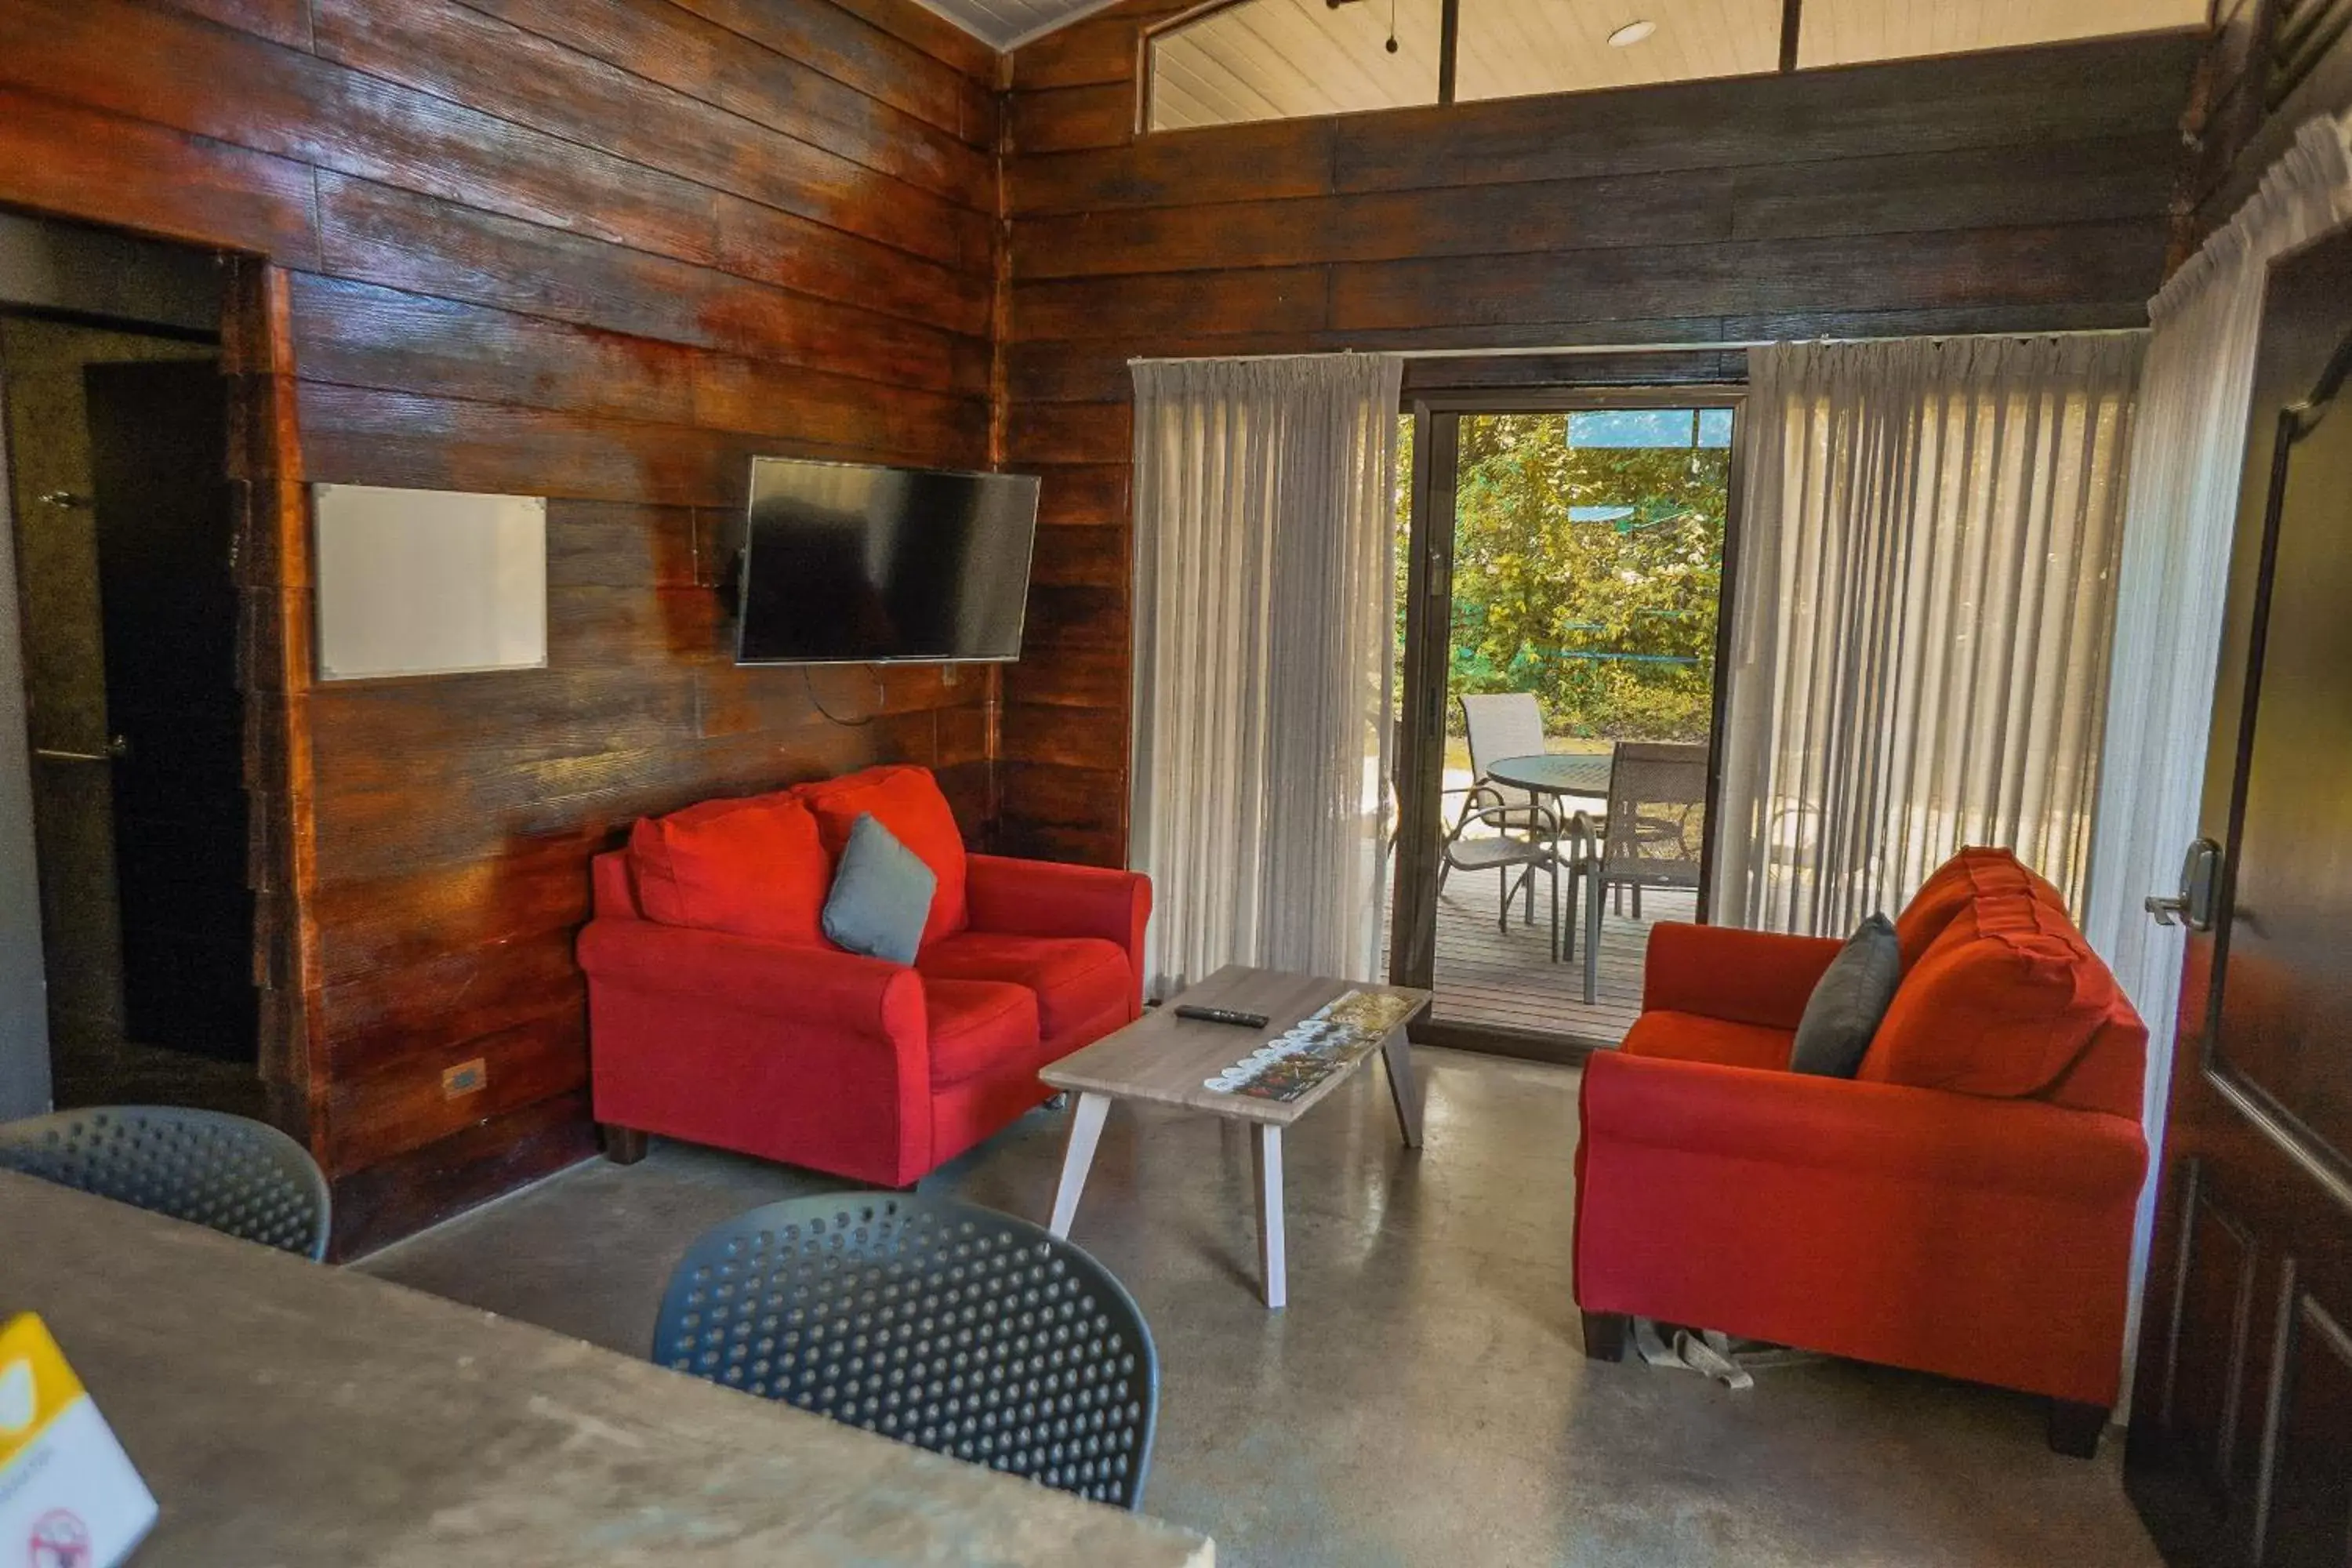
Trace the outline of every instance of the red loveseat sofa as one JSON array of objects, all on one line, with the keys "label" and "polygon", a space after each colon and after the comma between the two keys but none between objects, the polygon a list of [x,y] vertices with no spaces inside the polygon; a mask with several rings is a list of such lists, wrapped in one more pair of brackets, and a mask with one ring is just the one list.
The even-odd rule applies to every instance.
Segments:
[{"label": "red loveseat sofa", "polygon": [[2134,1213],[2147,1158],[2139,1120],[2146,1031],[2046,882],[2001,850],[1967,849],[1934,875],[1895,921],[1904,968],[1897,992],[1854,1080],[1788,1072],[1792,1035],[1814,984],[1842,945],[1836,941],[1669,923],[1654,926],[1646,960],[1643,1012],[1618,1051],[1595,1053],[1584,1071],[1574,1278],[1590,1355],[1615,1359],[1628,1316],[1640,1316],[2051,1395],[2051,1445],[2064,1453],[2092,1452],[2117,1391]]},{"label": "red loveseat sofa", "polygon": [[[950,809],[926,769],[896,765],[751,798],[713,801],[637,825],[628,848],[595,858],[593,914],[577,948],[588,979],[594,1112],[615,1158],[634,1158],[646,1131],[726,1148],[882,1185],[904,1187],[1049,1098],[1037,1069],[1139,1016],[1142,943],[1150,904],[1148,879],[1129,872],[966,853]],[[834,948],[818,925],[835,860],[857,815],[869,812],[929,866],[939,880],[915,964],[908,967]]]}]

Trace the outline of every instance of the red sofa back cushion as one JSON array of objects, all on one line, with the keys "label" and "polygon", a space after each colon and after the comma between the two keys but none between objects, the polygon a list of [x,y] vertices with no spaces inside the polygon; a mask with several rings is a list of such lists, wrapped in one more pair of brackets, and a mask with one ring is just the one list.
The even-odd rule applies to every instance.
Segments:
[{"label": "red sofa back cushion", "polygon": [[1915,894],[1895,921],[1902,966],[1906,974],[1958,914],[1981,896],[2023,893],[2032,897],[2064,916],[2064,900],[2053,885],[2026,867],[2007,848],[1967,846],[1931,875]]},{"label": "red sofa back cushion", "polygon": [[831,881],[831,863],[815,817],[802,801],[788,793],[706,802],[663,817],[640,819],[632,831],[629,854],[641,909],[654,921],[813,945],[824,945],[820,919]]},{"label": "red sofa back cushion", "polygon": [[793,793],[814,814],[827,855],[838,857],[858,816],[869,813],[935,873],[937,885],[921,939],[924,946],[968,926],[966,849],[953,814],[929,770],[916,765],[896,764],[872,768],[829,781],[801,785]]},{"label": "red sofa back cushion", "polygon": [[1996,1097],[2038,1096],[2068,1073],[2120,1002],[2112,976],[2063,914],[2030,888],[1980,895],[1960,906],[1904,979],[1857,1075],[1861,1079]]}]

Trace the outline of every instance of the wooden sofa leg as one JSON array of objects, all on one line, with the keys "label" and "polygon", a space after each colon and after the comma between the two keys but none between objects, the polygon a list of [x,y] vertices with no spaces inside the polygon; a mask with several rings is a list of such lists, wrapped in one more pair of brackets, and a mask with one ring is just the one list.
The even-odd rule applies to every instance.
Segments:
[{"label": "wooden sofa leg", "polygon": [[648,1151],[649,1140],[647,1132],[612,1124],[600,1124],[604,1155],[611,1163],[622,1165],[633,1164],[643,1159]]},{"label": "wooden sofa leg", "polygon": [[1584,1352],[1589,1359],[1613,1363],[1622,1360],[1629,1332],[1630,1323],[1628,1317],[1622,1313],[1584,1311],[1580,1314]]},{"label": "wooden sofa leg", "polygon": [[2047,1440],[2049,1447],[2059,1455],[2085,1459],[2094,1458],[2111,1412],[2106,1406],[2060,1399],[2051,1400],[2047,1418]]}]

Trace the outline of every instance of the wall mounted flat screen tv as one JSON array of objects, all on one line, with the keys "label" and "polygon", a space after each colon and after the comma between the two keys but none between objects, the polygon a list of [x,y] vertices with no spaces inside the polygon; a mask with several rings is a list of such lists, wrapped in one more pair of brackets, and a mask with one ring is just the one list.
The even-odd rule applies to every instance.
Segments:
[{"label": "wall mounted flat screen tv", "polygon": [[1037,507],[1038,480],[1031,476],[920,469],[799,459],[754,458],[739,597],[737,662],[740,664],[1011,661],[1019,657]]}]

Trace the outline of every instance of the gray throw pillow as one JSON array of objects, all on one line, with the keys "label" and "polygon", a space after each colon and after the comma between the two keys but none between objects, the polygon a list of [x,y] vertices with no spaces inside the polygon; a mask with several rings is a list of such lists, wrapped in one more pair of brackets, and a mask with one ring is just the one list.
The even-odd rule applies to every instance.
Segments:
[{"label": "gray throw pillow", "polygon": [[1816,984],[1797,1027],[1790,1064],[1790,1072],[1851,1078],[1855,1075],[1901,980],[1900,949],[1894,928],[1885,914],[1874,914],[1862,922]]},{"label": "gray throw pillow", "polygon": [[915,960],[936,887],[936,874],[870,814],[861,814],[855,821],[836,867],[834,881],[822,912],[821,926],[827,938],[846,951],[908,965]]}]

